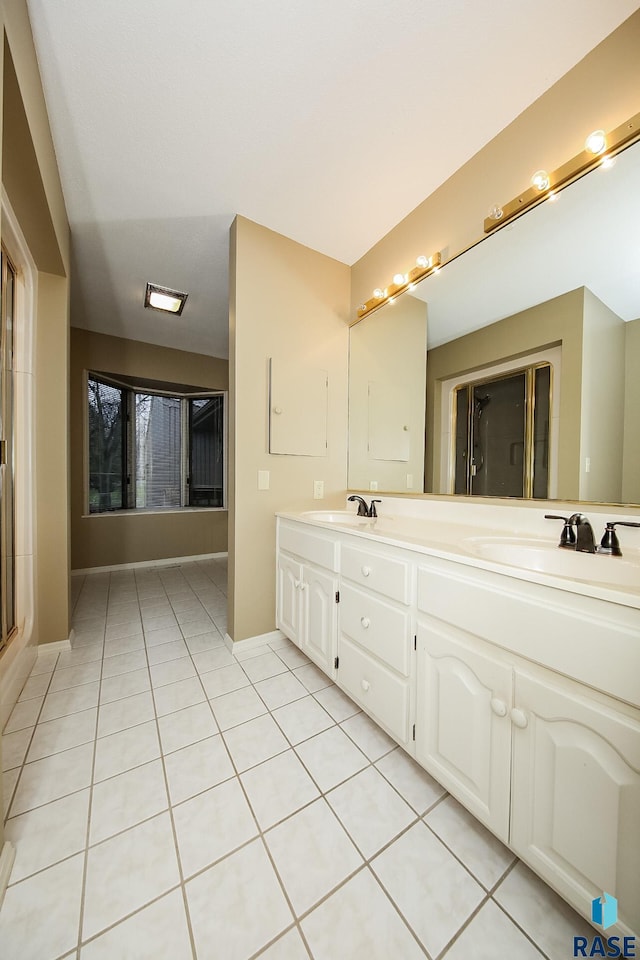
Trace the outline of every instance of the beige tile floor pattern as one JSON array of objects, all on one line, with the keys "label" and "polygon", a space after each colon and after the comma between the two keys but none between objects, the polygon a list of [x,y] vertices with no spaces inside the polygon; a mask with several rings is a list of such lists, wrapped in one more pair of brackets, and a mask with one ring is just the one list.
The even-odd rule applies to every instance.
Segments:
[{"label": "beige tile floor pattern", "polygon": [[225,648],[226,568],[224,560],[74,577],[74,649],[59,654],[42,652],[5,729],[3,743],[6,837],[16,845],[16,861],[0,918],[0,956],[5,960],[249,960],[257,956],[269,960],[440,960],[566,960],[575,934],[590,935],[590,928],[404,753],[286,639],[235,657]]}]

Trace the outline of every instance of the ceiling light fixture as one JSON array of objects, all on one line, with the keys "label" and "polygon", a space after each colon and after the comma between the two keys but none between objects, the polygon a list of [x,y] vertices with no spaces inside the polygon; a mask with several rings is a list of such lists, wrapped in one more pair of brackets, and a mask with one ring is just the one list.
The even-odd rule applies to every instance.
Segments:
[{"label": "ceiling light fixture", "polygon": [[372,298],[359,305],[357,312],[357,318],[353,323],[358,322],[385,303],[393,304],[398,296],[408,290],[413,290],[417,283],[432,273],[437,273],[441,262],[441,252],[437,252],[430,257],[422,255],[417,258],[415,267],[403,274],[399,272],[394,275],[392,283],[384,289],[379,287],[374,290]]},{"label": "ceiling light fixture", "polygon": [[[531,186],[520,195],[501,207],[492,207],[488,217],[484,221],[484,232],[487,234],[501,228],[527,210],[550,197],[551,193],[556,193],[590,170],[600,165],[607,167],[618,153],[640,140],[640,112],[607,134],[602,130],[593,131],[586,139],[583,150],[552,172],[538,170],[532,177]],[[498,209],[502,209],[502,216],[497,218],[496,213]],[[606,149],[606,156],[601,155]]]},{"label": "ceiling light fixture", "polygon": [[188,294],[152,283],[147,282],[144,303],[144,307],[171,313],[178,316],[182,313]]}]

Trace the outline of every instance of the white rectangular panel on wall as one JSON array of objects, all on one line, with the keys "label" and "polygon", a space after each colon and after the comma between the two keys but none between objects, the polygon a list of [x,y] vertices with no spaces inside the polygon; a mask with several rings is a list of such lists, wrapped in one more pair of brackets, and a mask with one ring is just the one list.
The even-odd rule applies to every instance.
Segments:
[{"label": "white rectangular panel on wall", "polygon": [[410,447],[411,403],[408,390],[401,385],[382,380],[370,380],[368,386],[368,437],[369,457],[376,460],[393,461],[408,461],[410,457]]},{"label": "white rectangular panel on wall", "polygon": [[289,362],[270,357],[269,408],[269,453],[302,456],[327,457],[328,377],[327,371],[301,364],[299,360]]}]

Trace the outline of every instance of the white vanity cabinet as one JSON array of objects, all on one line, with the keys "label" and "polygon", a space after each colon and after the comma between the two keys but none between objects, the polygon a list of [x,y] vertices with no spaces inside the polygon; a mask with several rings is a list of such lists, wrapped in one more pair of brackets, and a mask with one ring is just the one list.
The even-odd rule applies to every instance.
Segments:
[{"label": "white vanity cabinet", "polygon": [[417,680],[416,759],[446,788],[505,843],[509,841],[509,814],[511,747],[512,669],[490,646],[472,637],[465,640],[460,633],[437,621],[419,620],[417,631]]},{"label": "white vanity cabinet", "polygon": [[[428,771],[584,916],[589,917],[592,900],[606,891],[619,899],[618,931],[627,936],[640,930],[640,718],[636,708],[609,695],[616,686],[632,695],[637,677],[616,676],[607,661],[619,651],[625,664],[633,664],[632,646],[639,643],[637,611],[615,607],[584,598],[591,617],[587,621],[561,592],[434,559],[418,565],[418,583],[416,757]],[[582,648],[573,669],[589,686],[547,668],[544,662],[564,666],[568,648],[577,643]],[[594,649],[590,631],[600,641]]]},{"label": "white vanity cabinet", "polygon": [[515,669],[515,713],[513,717],[513,743],[511,845],[513,850],[577,909],[585,914],[593,898],[605,890],[618,898],[619,923],[627,935],[640,932],[640,722],[608,698],[591,698],[583,686],[540,671],[534,675],[525,669]]},{"label": "white vanity cabinet", "polygon": [[338,577],[337,572],[338,545],[332,537],[300,525],[279,522],[278,532],[276,620],[278,628],[304,651],[308,657],[329,675],[333,675],[337,630]]},{"label": "white vanity cabinet", "polygon": [[363,531],[335,530],[279,519],[278,626],[294,641],[456,798],[588,920],[592,900],[606,892],[618,898],[619,919],[608,935],[640,935],[640,611],[635,607],[512,576],[410,545],[390,544]]},{"label": "white vanity cabinet", "polygon": [[410,605],[412,594],[412,567],[406,556],[392,551],[383,552],[343,543],[341,549],[340,567],[341,573],[336,682],[375,720],[409,752],[414,753],[412,734],[414,638]]}]

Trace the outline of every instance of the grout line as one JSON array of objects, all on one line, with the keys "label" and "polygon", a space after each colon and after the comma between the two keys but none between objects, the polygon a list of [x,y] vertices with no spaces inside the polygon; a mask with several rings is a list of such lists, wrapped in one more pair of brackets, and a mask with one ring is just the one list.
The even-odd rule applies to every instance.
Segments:
[{"label": "grout line", "polygon": [[[102,675],[104,664],[104,654],[100,663],[100,685],[98,689],[98,699],[96,707],[95,732],[93,746],[93,752],[89,788],[89,796],[84,856],[81,889],[80,909],[79,913],[78,926],[77,951],[79,957],[84,920],[86,887],[87,881],[92,810],[95,770],[97,750],[99,721],[101,708],[100,699],[100,694],[102,686]],[[107,589],[107,598],[109,594],[110,580]]]},{"label": "grout line", "polygon": [[[304,693],[301,697],[297,697],[292,701],[287,704],[281,704],[272,708],[268,707],[256,686],[256,684],[264,682],[261,680],[253,682],[247,675],[250,684],[246,687],[239,688],[239,690],[243,690],[251,688],[259,697],[265,705],[266,713],[260,716],[270,716],[281,731],[287,743],[287,747],[273,756],[267,758],[239,773],[234,760],[226,743],[225,734],[257,718],[251,718],[248,720],[244,720],[225,730],[221,730],[215,714],[214,705],[216,699],[236,692],[238,691],[230,691],[225,694],[220,694],[219,697],[209,698],[206,690],[202,681],[202,677],[214,672],[218,669],[224,669],[224,666],[219,668],[214,668],[214,671],[208,671],[202,675],[196,670],[196,677],[186,679],[197,679],[205,696],[204,700],[200,701],[196,704],[189,704],[184,707],[180,707],[176,710],[172,710],[169,714],[162,715],[169,717],[176,713],[189,709],[193,706],[198,706],[202,703],[206,703],[211,713],[218,732],[214,736],[220,736],[230,761],[232,768],[234,772],[232,776],[209,787],[199,793],[178,802],[180,803],[172,804],[169,789],[169,784],[165,761],[165,756],[169,756],[178,751],[172,751],[166,754],[162,746],[162,742],[160,734],[160,724],[159,722],[162,718],[158,716],[155,703],[155,694],[157,689],[162,689],[166,686],[170,686],[172,684],[163,685],[163,687],[155,688],[151,682],[151,666],[156,664],[150,664],[148,654],[149,648],[144,639],[144,646],[140,649],[144,650],[149,678],[151,685],[150,689],[151,697],[154,707],[154,718],[160,751],[160,759],[162,763],[164,776],[168,807],[172,828],[174,844],[178,866],[180,879],[180,884],[170,888],[130,913],[114,922],[112,925],[100,931],[85,942],[89,942],[96,939],[109,930],[115,927],[165,896],[181,887],[182,891],[186,917],[193,955],[196,959],[196,950],[188,902],[186,895],[186,882],[181,860],[176,829],[173,814],[173,809],[186,803],[205,792],[233,779],[237,780],[241,788],[246,802],[253,818],[257,830],[257,834],[234,849],[225,853],[225,854],[192,875],[189,876],[189,882],[194,878],[201,875],[239,850],[255,841],[255,840],[260,839],[269,859],[285,898],[291,910],[293,918],[293,923],[280,931],[277,936],[267,943],[261,946],[259,950],[254,954],[252,954],[252,958],[257,958],[269,950],[275,943],[295,929],[297,929],[309,957],[312,957],[312,953],[301,927],[301,922],[311,913],[332,896],[354,877],[367,868],[383,891],[385,895],[400,916],[403,922],[409,930],[424,954],[428,957],[430,956],[420,941],[401,911],[387,892],[371,867],[371,862],[393,844],[405,833],[421,821],[436,838],[454,857],[473,878],[486,895],[483,898],[481,902],[464,922],[451,940],[447,944],[439,956],[442,957],[450,948],[452,944],[456,941],[463,931],[492,896],[518,862],[517,859],[507,867],[501,876],[492,887],[488,893],[484,887],[471,871],[449,847],[439,835],[433,830],[429,824],[425,822],[424,817],[447,797],[446,793],[427,808],[425,812],[421,814],[416,812],[414,807],[409,803],[399,790],[385,775],[376,765],[382,758],[397,749],[401,749],[394,741],[390,749],[385,753],[373,760],[368,756],[364,752],[356,740],[350,735],[348,731],[343,729],[342,723],[352,718],[350,717],[340,721],[336,720],[316,697],[315,695],[321,691],[312,692],[305,689]],[[283,823],[295,816],[320,799],[324,800],[336,821],[345,834],[363,859],[363,863],[348,876],[330,890],[324,896],[298,917],[293,909],[289,896],[271,855],[265,835]],[[371,767],[383,777],[384,781],[389,784],[394,791],[403,799],[414,816],[409,824],[384,845],[374,852],[369,858],[365,858],[361,852],[358,846],[351,836],[349,832],[336,813],[327,798],[327,795],[341,785],[356,777],[361,773]],[[276,823],[271,825],[263,830],[260,826],[246,791],[242,780],[242,776],[250,771],[268,762],[278,756],[290,750],[301,764],[303,768],[318,791],[319,795],[294,811],[288,814],[281,820]],[[303,760],[298,754],[296,748],[322,734],[332,729],[333,727],[337,727],[344,732],[365,757],[367,764],[364,768],[358,770],[351,774],[339,783],[333,785],[326,791],[321,789]],[[283,707],[299,702],[307,696],[312,697],[319,706],[324,709],[331,722],[331,726],[322,731],[312,734],[304,740],[294,745],[290,743],[289,739],[277,722],[274,713]],[[87,828],[85,854],[81,900],[81,910],[79,924],[79,938],[77,946],[74,950],[63,955],[60,959],[73,956],[78,957],[80,948],[82,945],[82,927],[84,919],[84,914],[86,889],[87,869],[90,846],[89,847],[92,808],[93,791],[94,787],[95,765],[98,738],[97,734],[99,714],[102,705],[99,703],[97,708],[96,719],[96,733],[94,739],[94,746],[92,771],[90,787],[89,812],[87,823]],[[92,846],[95,846],[112,838],[112,836],[118,836],[125,832],[138,826],[160,815],[159,813],[154,813],[153,815],[140,822],[125,828],[117,833],[105,838]],[[105,782],[132,770],[156,761],[157,758],[151,760],[147,760],[129,769],[129,771],[122,771],[107,778],[100,782]],[[274,678],[262,678],[265,680],[273,679],[278,676],[285,676],[288,671],[292,676],[296,676],[295,669],[300,667],[299,663],[296,667],[291,667],[283,660],[283,664],[285,669],[282,674],[274,675]],[[39,718],[41,714],[44,702],[44,698],[36,722],[33,728],[31,737],[25,758],[27,754],[37,727],[40,722]],[[187,650],[185,657],[189,657],[195,667],[193,659],[194,655],[189,648],[187,638],[183,637]],[[100,684],[102,685],[104,666],[104,660],[109,658],[105,656],[106,643],[103,647],[103,654],[101,664],[101,675]],[[501,905],[494,901],[511,921],[515,924],[518,929],[522,929],[519,926]],[[208,737],[203,737],[177,749],[179,750],[184,749],[207,738]],[[525,931],[521,931],[539,951],[540,948]],[[114,679],[118,676],[124,676],[132,671],[126,671],[125,674],[118,674],[105,679]],[[334,684],[330,683],[327,687],[321,689],[329,689],[333,687],[339,690],[341,689]],[[278,653],[266,645],[264,653],[271,652]],[[236,661],[236,665],[240,666],[246,676],[246,672],[242,666],[243,661]],[[110,591],[113,575],[110,575],[110,584],[107,589],[108,596]],[[212,631],[206,632],[215,632],[217,629],[215,623],[212,623]],[[116,703],[128,698],[121,698],[115,701],[110,701],[110,703]],[[79,590],[76,605],[80,598],[82,590]],[[351,717],[359,715],[360,711],[356,708],[356,712]],[[212,619],[205,607],[207,619]],[[19,777],[14,790],[14,797],[20,778]],[[21,773],[26,761],[24,758],[21,767]],[[137,583],[134,570],[133,582]],[[54,673],[57,668],[58,660],[56,660],[56,665],[54,668]],[[48,693],[51,680],[51,678],[46,692]],[[179,683],[183,681],[172,681],[172,683]],[[174,661],[171,660],[167,661],[160,661],[169,663]],[[133,729],[133,727],[127,727],[123,729]],[[139,726],[142,724],[134,724],[133,726]],[[179,625],[181,634],[182,633],[181,626]],[[150,646],[162,646],[153,644]],[[151,721],[143,721],[144,724]],[[174,658],[178,660],[184,658]],[[57,720],[63,718],[53,718]],[[73,688],[64,688],[68,690]],[[61,753],[66,751],[57,751]],[[75,793],[81,791],[72,791]],[[162,814],[167,811],[161,811]],[[83,708],[86,709],[94,709],[92,708]],[[78,854],[68,855],[75,856]],[[115,731],[116,733],[123,731]],[[188,582],[185,577],[185,582]],[[170,595],[166,594],[167,598]],[[72,714],[67,716],[74,716]],[[62,798],[55,798],[56,800]],[[67,857],[62,859],[69,859]],[[46,866],[43,870],[48,868]],[[13,803],[13,797],[11,802]],[[104,735],[109,736],[110,734]]]}]

